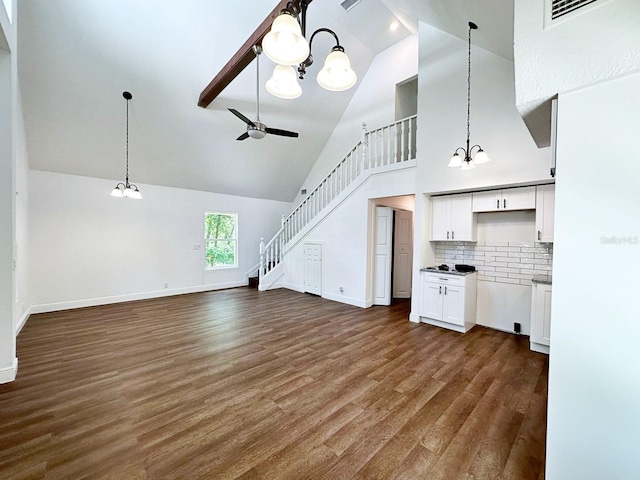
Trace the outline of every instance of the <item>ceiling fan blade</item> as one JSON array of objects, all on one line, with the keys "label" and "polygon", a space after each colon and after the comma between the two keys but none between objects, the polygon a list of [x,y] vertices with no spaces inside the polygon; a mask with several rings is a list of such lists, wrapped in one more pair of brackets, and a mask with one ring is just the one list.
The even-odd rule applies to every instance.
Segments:
[{"label": "ceiling fan blade", "polygon": [[249,119],[245,116],[236,110],[231,108],[228,109],[228,110],[248,125],[255,127],[255,126],[254,122]]},{"label": "ceiling fan blade", "polygon": [[296,132],[294,132],[285,130],[270,128],[268,127],[265,129],[268,134],[270,134],[289,137],[294,137],[296,138],[300,135]]},{"label": "ceiling fan blade", "polygon": [[244,140],[248,138],[249,138],[249,134],[246,132],[244,133],[237,138],[236,140]]}]

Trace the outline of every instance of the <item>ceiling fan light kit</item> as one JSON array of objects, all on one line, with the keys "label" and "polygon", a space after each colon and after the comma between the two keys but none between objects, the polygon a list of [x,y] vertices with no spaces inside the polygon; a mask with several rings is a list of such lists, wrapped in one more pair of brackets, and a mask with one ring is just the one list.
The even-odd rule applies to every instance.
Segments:
[{"label": "ceiling fan light kit", "polygon": [[[311,54],[312,42],[316,34],[323,32],[328,33],[334,37],[336,44],[325,60],[324,68],[318,73],[316,78],[320,86],[330,91],[343,91],[352,87],[357,82],[357,76],[351,68],[349,59],[340,43],[336,33],[327,28],[320,28],[313,32],[308,43],[305,37],[306,23],[306,13],[309,1],[300,0],[300,9],[296,8],[292,2],[288,2],[287,6],[274,21],[270,31],[263,39],[262,46],[267,57],[278,64],[271,79],[266,84],[267,91],[278,98],[290,99],[298,97],[302,91],[300,86],[289,79],[289,70],[287,70],[286,85],[280,77],[284,78],[284,70],[278,67],[290,67],[298,64],[299,79],[303,80],[307,68],[313,64],[313,58]],[[276,87],[276,82],[283,82],[282,86]]]},{"label": "ceiling fan light kit", "polygon": [[[487,163],[491,160],[481,146],[477,144],[470,147],[470,115],[471,93],[471,32],[479,27],[474,23],[469,21],[468,40],[468,64],[467,87],[467,126],[466,147],[458,147],[452,156],[447,167],[458,168],[462,170],[470,170],[481,164]],[[472,156],[474,149],[477,149],[474,157]]]}]

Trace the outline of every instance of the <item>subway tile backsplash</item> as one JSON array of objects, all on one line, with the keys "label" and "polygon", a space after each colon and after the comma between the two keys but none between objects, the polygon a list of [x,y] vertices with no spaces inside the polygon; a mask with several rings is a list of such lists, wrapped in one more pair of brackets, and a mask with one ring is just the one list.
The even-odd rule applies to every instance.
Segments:
[{"label": "subway tile backsplash", "polygon": [[531,285],[533,276],[544,275],[551,275],[553,260],[553,244],[540,244],[532,242],[435,242],[436,265],[446,264],[453,268],[455,264],[465,264],[474,265],[478,273],[477,280],[525,285]]}]

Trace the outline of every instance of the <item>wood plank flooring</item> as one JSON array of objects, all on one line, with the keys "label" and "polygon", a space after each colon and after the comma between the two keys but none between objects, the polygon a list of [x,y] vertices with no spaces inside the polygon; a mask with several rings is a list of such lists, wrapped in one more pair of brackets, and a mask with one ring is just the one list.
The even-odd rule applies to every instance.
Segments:
[{"label": "wood plank flooring", "polygon": [[0,477],[4,479],[366,479],[544,479],[544,463],[548,357],[528,350],[528,339],[479,327],[464,335],[408,321],[409,301],[400,301],[389,307],[358,308],[286,290],[263,292],[242,288],[31,316],[18,339],[19,372],[16,382],[0,386]]}]

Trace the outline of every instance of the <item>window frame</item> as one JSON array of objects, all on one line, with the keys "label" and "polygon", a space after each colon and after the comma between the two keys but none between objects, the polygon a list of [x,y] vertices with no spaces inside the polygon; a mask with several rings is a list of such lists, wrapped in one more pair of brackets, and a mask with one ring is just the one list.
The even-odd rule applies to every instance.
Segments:
[{"label": "window frame", "polygon": [[[202,237],[204,240],[204,252],[203,259],[205,270],[217,270],[238,268],[239,264],[238,260],[239,248],[238,249],[239,241],[238,229],[239,225],[239,216],[237,212],[209,211],[205,211],[203,218],[203,233]],[[207,264],[207,250],[208,242],[217,240],[228,241],[232,241],[234,245],[234,265],[215,265],[211,266]],[[231,216],[234,220],[234,234],[233,238],[207,238],[205,224],[207,215]]]}]

